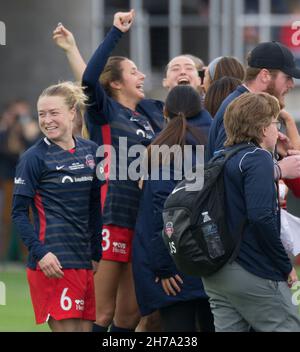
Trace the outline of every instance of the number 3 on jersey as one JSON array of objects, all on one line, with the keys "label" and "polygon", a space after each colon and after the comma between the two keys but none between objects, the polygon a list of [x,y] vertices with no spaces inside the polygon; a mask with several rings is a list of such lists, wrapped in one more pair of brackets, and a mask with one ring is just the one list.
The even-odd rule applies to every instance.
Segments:
[{"label": "number 3 on jersey", "polygon": [[102,250],[105,251],[109,249],[110,245],[110,239],[109,241],[110,235],[110,231],[107,229],[103,229],[102,232]]}]

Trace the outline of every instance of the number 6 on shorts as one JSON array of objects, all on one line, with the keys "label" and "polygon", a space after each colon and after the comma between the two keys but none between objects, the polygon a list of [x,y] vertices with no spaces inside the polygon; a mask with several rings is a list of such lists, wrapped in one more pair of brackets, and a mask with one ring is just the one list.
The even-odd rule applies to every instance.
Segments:
[{"label": "number 6 on shorts", "polygon": [[69,311],[72,307],[72,301],[70,297],[66,296],[66,294],[68,290],[68,288],[64,288],[60,299],[60,304],[61,308],[65,311]]}]

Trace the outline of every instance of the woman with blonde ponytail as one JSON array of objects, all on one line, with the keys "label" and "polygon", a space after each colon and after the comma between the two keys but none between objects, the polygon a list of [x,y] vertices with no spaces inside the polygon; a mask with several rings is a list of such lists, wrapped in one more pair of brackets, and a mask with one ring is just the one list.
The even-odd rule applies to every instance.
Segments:
[{"label": "woman with blonde ponytail", "polygon": [[[93,275],[97,268],[97,264],[101,257],[101,237],[100,186],[96,173],[96,155],[97,145],[80,137],[73,136],[73,123],[76,115],[84,110],[86,98],[81,87],[69,82],[63,82],[44,89],[37,102],[40,129],[45,136],[22,155],[16,169],[13,209],[13,219],[29,252],[27,275],[37,324],[48,322],[51,331],[60,332],[91,331],[92,323],[95,319],[95,299]],[[34,227],[30,222],[28,214],[31,206],[34,216]]]},{"label": "woman with blonde ponytail", "polygon": [[[214,331],[213,319],[206,294],[200,279],[185,275],[178,271],[163,242],[161,234],[163,228],[162,211],[165,200],[172,191],[176,185],[179,175],[183,176],[183,166],[186,156],[183,149],[188,145],[192,146],[192,159],[195,164],[195,147],[206,143],[207,135],[201,124],[201,99],[199,93],[189,85],[173,87],[166,100],[164,114],[167,121],[167,125],[153,142],[149,145],[147,154],[149,175],[143,183],[143,192],[140,205],[133,245],[133,268],[137,298],[142,316],[146,316],[159,309],[163,331],[169,332],[190,331]],[[177,147],[175,155],[171,154],[170,158],[165,155],[160,156],[157,147],[167,147],[172,148]],[[167,181],[164,177],[168,170],[170,177]],[[152,175],[159,175],[159,179],[153,178]],[[177,163],[177,159],[181,159],[183,163]],[[160,171],[155,173],[155,168]]]}]

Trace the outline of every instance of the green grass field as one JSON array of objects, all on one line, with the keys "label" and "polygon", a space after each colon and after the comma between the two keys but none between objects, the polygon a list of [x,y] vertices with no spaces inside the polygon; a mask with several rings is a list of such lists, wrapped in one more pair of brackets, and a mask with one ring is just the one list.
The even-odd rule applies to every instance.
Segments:
[{"label": "green grass field", "polygon": [[[4,306],[0,305],[0,332],[46,332],[50,331],[47,324],[37,325],[35,323],[33,309],[31,303],[29,290],[26,277],[25,268],[9,269],[4,270],[0,268],[0,281],[4,282],[6,286],[6,305]],[[299,279],[300,277],[300,266],[297,269]]]},{"label": "green grass field", "polygon": [[7,332],[11,331],[16,332],[45,332],[50,331],[47,324],[40,325],[36,325],[35,322],[33,310],[31,303],[29,289],[27,283],[25,269],[14,270],[0,271],[0,281],[4,282],[6,286],[6,305],[4,306],[0,305],[0,332]]}]

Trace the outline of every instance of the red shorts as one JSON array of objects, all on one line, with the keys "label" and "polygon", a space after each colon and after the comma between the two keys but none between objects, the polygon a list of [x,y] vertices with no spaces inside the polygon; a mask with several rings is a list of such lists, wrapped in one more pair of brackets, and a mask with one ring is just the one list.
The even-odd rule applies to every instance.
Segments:
[{"label": "red shorts", "polygon": [[56,320],[71,319],[76,318],[86,320],[95,321],[95,298],[93,272],[92,270],[82,269],[63,269],[64,277],[60,279],[47,278],[41,270],[35,270],[27,269],[27,277],[30,289],[31,297],[37,324],[41,324],[47,322],[50,316]]},{"label": "red shorts", "polygon": [[134,232],[133,230],[124,227],[120,227],[113,225],[103,225],[102,236],[102,259],[107,260],[119,262],[123,262],[127,263],[131,261],[132,249],[132,243]]}]

